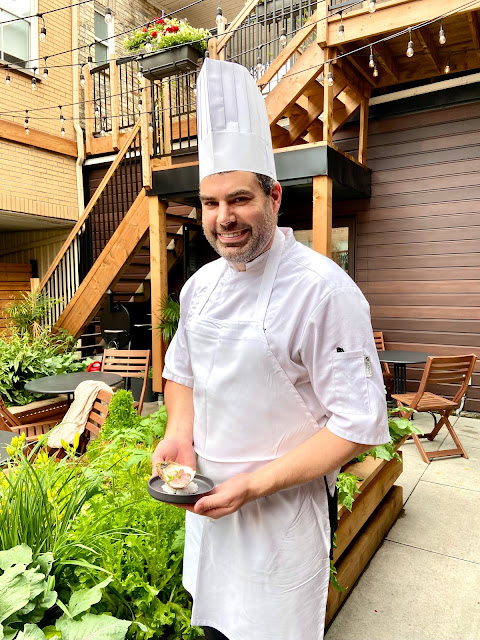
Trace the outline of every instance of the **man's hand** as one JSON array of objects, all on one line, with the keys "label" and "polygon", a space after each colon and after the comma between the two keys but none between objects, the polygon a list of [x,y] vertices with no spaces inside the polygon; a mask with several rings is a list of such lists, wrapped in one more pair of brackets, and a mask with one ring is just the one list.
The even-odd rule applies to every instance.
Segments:
[{"label": "man's hand", "polygon": [[247,473],[242,473],[236,475],[214,488],[209,495],[199,499],[191,510],[197,514],[217,519],[235,512],[241,508],[246,503],[250,501],[254,498],[250,488],[250,481],[251,474]]},{"label": "man's hand", "polygon": [[156,467],[157,463],[162,462],[166,460],[176,462],[180,464],[188,466],[194,469],[196,468],[196,458],[192,443],[188,440],[183,440],[167,437],[158,444],[152,456],[152,476],[158,475]]}]

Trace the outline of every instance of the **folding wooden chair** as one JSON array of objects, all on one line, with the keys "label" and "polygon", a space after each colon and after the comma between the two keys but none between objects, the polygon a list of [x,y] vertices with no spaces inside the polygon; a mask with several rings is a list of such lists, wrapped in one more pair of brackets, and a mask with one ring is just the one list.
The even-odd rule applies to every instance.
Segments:
[{"label": "folding wooden chair", "polygon": [[[386,389],[387,391],[387,395],[390,399],[393,389],[393,374],[390,370],[388,363],[382,363],[382,371]],[[384,335],[382,331],[373,331],[373,334],[377,351],[385,351]]]},{"label": "folding wooden chair", "polygon": [[84,431],[80,439],[78,450],[80,454],[84,452],[90,440],[97,437],[107,417],[109,405],[113,396],[113,392],[102,390],[99,391],[88,416]]},{"label": "folding wooden chair", "polygon": [[35,442],[42,435],[46,433],[61,421],[67,410],[68,406],[67,400],[56,403],[32,409],[27,409],[17,414],[14,414],[8,410],[0,397],[0,430],[13,432],[17,434],[25,433],[27,442]]},{"label": "folding wooden chair", "polygon": [[[398,407],[408,407],[420,412],[436,412],[440,414],[440,419],[431,432],[423,437],[433,440],[443,425],[445,425],[456,445],[455,449],[427,452],[423,447],[418,436],[412,433],[412,437],[423,459],[427,464],[434,458],[455,456],[459,455],[468,458],[467,454],[449,421],[450,414],[459,407],[462,399],[466,392],[476,361],[476,354],[460,356],[429,356],[427,360],[417,393],[394,394],[392,396],[397,402]],[[427,386],[446,383],[458,386],[451,400],[433,393],[426,391]]]},{"label": "folding wooden chair", "polygon": [[140,401],[133,403],[139,415],[141,414],[147,386],[151,355],[150,350],[128,350],[106,349],[103,353],[101,371],[107,371],[116,373],[126,378],[143,378],[143,384],[139,400]]}]

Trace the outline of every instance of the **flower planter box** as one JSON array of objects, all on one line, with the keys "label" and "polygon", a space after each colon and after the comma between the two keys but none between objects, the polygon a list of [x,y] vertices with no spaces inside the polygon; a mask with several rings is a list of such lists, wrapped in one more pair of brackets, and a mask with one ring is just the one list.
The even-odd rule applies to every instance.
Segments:
[{"label": "flower planter box", "polygon": [[197,50],[190,45],[186,45],[160,50],[143,56],[140,63],[143,69],[143,75],[150,80],[156,80],[181,73],[195,70],[198,65],[198,61],[201,55]]},{"label": "flower planter box", "polygon": [[[337,580],[346,590],[338,593],[330,584],[325,623],[327,626],[342,604],[387,533],[395,521],[403,506],[403,491],[401,486],[395,486],[394,482],[402,472],[404,464],[393,459],[388,462],[380,459],[375,460],[368,456],[363,462],[347,465],[345,470],[362,479],[358,484],[361,493],[357,494],[351,512],[343,506],[339,506],[339,520],[337,532],[337,544],[334,554],[333,562],[337,570]],[[397,451],[407,438],[403,438],[396,447]]]}]

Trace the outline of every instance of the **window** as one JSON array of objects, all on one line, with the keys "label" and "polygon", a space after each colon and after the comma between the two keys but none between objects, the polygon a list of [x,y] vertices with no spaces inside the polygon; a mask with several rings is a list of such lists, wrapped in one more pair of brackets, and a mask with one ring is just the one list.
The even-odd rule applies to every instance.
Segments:
[{"label": "window", "polygon": [[94,59],[97,64],[102,64],[109,61],[110,54],[114,52],[114,39],[112,39],[102,42],[101,41],[114,35],[113,19],[109,25],[105,21],[105,8],[96,4],[94,14],[94,24],[95,44]]},{"label": "window", "polygon": [[0,22],[4,22],[17,18],[25,18],[4,24],[0,24],[0,59],[8,63],[14,64],[20,67],[26,67],[26,61],[36,58],[37,53],[36,40],[36,26],[33,21],[34,19],[25,17],[36,13],[32,8],[32,4],[31,0],[0,0]]}]

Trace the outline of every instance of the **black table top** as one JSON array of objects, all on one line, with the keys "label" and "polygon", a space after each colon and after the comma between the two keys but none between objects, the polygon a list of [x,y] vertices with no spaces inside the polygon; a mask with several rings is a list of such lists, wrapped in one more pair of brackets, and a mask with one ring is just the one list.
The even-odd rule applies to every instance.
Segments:
[{"label": "black table top", "polygon": [[85,371],[44,377],[29,381],[25,385],[25,389],[33,393],[44,394],[72,394],[80,383],[87,380],[94,380],[101,381],[110,386],[114,386],[123,380],[122,376],[118,374],[109,372],[88,372]]},{"label": "black table top", "polygon": [[410,364],[425,363],[430,354],[426,353],[410,351],[394,350],[387,350],[383,351],[377,351],[380,362],[396,364]]},{"label": "black table top", "polygon": [[0,464],[4,464],[8,459],[10,457],[6,451],[7,446],[10,445],[11,441],[16,434],[9,431],[5,431],[1,430],[0,433]]}]

